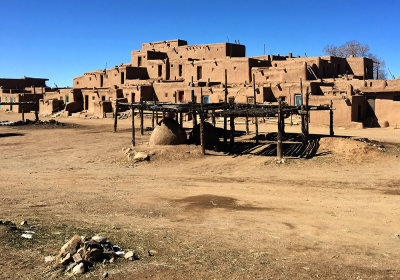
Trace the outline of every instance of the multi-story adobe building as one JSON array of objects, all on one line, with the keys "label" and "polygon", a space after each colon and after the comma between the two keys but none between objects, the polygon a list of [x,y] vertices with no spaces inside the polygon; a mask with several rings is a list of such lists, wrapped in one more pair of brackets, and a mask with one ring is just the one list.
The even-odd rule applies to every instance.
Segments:
[{"label": "multi-story adobe building", "polygon": [[[304,90],[310,93],[310,105],[329,104],[332,99],[335,110],[335,125],[348,126],[361,123],[367,126],[400,126],[400,80],[373,80],[373,60],[362,57],[343,58],[331,56],[311,57],[295,57],[291,54],[286,56],[276,55],[266,55],[247,58],[245,45],[229,43],[189,45],[183,40],[171,40],[143,44],[141,50],[132,51],[130,63],[124,63],[110,69],[91,71],[73,79],[73,88],[82,93],[82,108],[85,112],[101,116],[113,110],[111,99],[131,100],[132,96],[135,101],[157,100],[163,102],[200,102],[200,93],[203,93],[203,102],[221,102],[224,98],[225,72],[227,73],[228,100],[243,103],[254,103],[254,85],[257,102],[265,103],[274,102],[281,98],[290,105],[298,105],[301,101],[300,79]],[[329,124],[328,115],[318,112],[311,112],[310,123]]]}]

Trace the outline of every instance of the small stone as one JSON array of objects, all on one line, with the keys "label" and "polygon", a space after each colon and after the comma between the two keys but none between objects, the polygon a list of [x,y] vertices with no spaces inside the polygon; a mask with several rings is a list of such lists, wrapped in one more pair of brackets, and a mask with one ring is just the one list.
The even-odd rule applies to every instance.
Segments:
[{"label": "small stone", "polygon": [[34,235],[25,233],[20,236],[23,238],[28,239],[32,239],[33,236]]},{"label": "small stone", "polygon": [[75,253],[72,258],[73,258],[74,262],[77,263],[81,262],[83,260],[82,256],[78,253]]},{"label": "small stone", "polygon": [[395,237],[399,239],[400,239],[400,234],[395,234]]},{"label": "small stone", "polygon": [[141,161],[150,160],[150,156],[147,153],[143,152],[139,152],[135,154],[134,159],[136,161]]},{"label": "small stone", "polygon": [[19,224],[22,226],[24,226],[28,224],[27,221],[23,221]]},{"label": "small stone", "polygon": [[157,254],[157,251],[155,250],[148,250],[148,254],[149,256],[153,256]]},{"label": "small stone", "polygon": [[46,264],[47,263],[55,261],[56,257],[54,256],[49,256],[51,255],[47,256],[46,256],[44,260]]},{"label": "small stone", "polygon": [[108,272],[106,272],[103,274],[103,278],[108,278],[109,275]]},{"label": "small stone", "polygon": [[81,262],[72,269],[72,273],[75,275],[80,274],[82,274],[86,272],[86,265],[82,262]]},{"label": "small stone", "polygon": [[113,256],[109,261],[110,263],[114,263],[115,262],[115,258]]},{"label": "small stone", "polygon": [[134,252],[132,251],[128,251],[130,252],[125,253],[124,258],[130,260],[138,260],[140,259],[138,255]]},{"label": "small stone", "polygon": [[93,236],[92,239],[94,241],[101,244],[106,243],[107,239],[106,237],[95,235],[97,236]]}]

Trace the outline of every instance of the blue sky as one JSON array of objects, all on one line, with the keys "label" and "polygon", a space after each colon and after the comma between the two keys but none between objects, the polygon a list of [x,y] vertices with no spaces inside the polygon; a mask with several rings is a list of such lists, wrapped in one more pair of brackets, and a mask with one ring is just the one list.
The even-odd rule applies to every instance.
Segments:
[{"label": "blue sky", "polygon": [[193,1],[185,0],[171,1],[75,0],[0,0],[0,77],[18,77],[28,76],[49,78],[48,86],[72,86],[72,78],[81,75],[85,72],[112,66],[130,62],[130,52],[141,48],[141,43],[179,38],[187,40],[189,44],[217,43],[237,40],[246,45],[247,56],[262,55],[266,43],[266,53],[286,55],[291,52],[295,55],[322,56],[322,50],[326,44],[340,45],[350,40],[357,40],[371,47],[371,52],[382,58],[395,76],[400,76],[400,54],[396,51],[400,43],[400,25],[399,21],[400,1],[376,0],[319,1],[315,0],[301,1],[234,1]]}]

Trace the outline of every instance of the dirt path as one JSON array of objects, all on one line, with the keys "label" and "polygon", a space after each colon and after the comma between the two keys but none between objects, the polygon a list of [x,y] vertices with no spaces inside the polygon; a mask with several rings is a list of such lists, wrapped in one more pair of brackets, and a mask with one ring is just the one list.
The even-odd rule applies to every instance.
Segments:
[{"label": "dirt path", "polygon": [[[0,225],[0,278],[35,279],[64,276],[55,272],[42,274],[50,268],[43,260],[45,256],[56,253],[63,243],[74,234],[87,235],[94,233],[102,234],[121,246],[142,252],[142,260],[130,263],[123,261],[99,267],[88,275],[99,279],[104,271],[108,271],[111,279],[189,279],[400,279],[400,239],[395,235],[400,233],[400,149],[398,144],[387,144],[386,151],[366,150],[360,155],[344,153],[350,151],[348,146],[340,150],[337,142],[320,146],[319,155],[311,159],[290,159],[284,164],[276,164],[273,158],[248,155],[234,157],[215,152],[206,157],[198,156],[198,147],[182,146],[156,154],[151,161],[133,165],[127,161],[121,149],[130,145],[129,119],[120,122],[118,133],[111,133],[112,120],[86,120],[69,118],[59,120],[78,125],[44,130],[39,127],[0,127],[0,202],[0,219],[18,222],[25,220],[37,233],[33,240],[24,240],[8,232]],[[345,134],[373,138],[399,144],[398,130],[382,129],[378,130],[347,130]],[[147,134],[138,138],[139,149],[149,150]],[[0,113],[0,119],[16,119],[17,115]],[[156,256],[150,258],[144,253],[150,249],[158,250]],[[260,130],[272,131],[274,125],[263,125]],[[311,128],[311,132],[322,133],[326,128]],[[287,128],[294,131],[299,127]]]}]

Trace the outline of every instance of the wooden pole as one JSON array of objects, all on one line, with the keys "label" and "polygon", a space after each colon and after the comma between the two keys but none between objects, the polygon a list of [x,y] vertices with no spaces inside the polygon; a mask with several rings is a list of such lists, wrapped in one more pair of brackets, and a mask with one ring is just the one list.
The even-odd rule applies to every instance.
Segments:
[{"label": "wooden pole", "polygon": [[330,136],[334,136],[333,121],[333,102],[331,99],[330,104]]},{"label": "wooden pole", "polygon": [[245,118],[245,123],[246,135],[250,134],[249,133],[249,119],[247,114]]},{"label": "wooden pole", "polygon": [[140,101],[140,106],[141,104],[140,109],[140,129],[141,135],[144,135],[144,121],[143,106],[143,100],[141,96]]},{"label": "wooden pole", "polygon": [[308,140],[308,136],[306,126],[307,119],[306,116],[306,112],[304,102],[304,97],[303,90],[302,79],[300,79],[301,100],[301,125],[302,141],[304,146],[306,144]]},{"label": "wooden pole", "polygon": [[155,112],[153,108],[152,113],[152,127],[154,130],[155,124]]},{"label": "wooden pole", "polygon": [[283,154],[282,147],[282,124],[281,126],[282,120],[282,102],[281,98],[279,98],[278,103],[278,124],[277,143],[277,157],[278,159],[282,159]]},{"label": "wooden pole", "polygon": [[[228,117],[224,116],[224,144],[225,148],[227,144],[227,118]],[[227,69],[225,69],[225,97],[224,102],[226,106],[228,102],[227,101],[228,97],[227,99],[228,94],[227,85]]]},{"label": "wooden pole", "polygon": [[[152,114],[152,126],[153,130],[155,126],[154,121],[155,123],[155,111],[153,107]],[[156,104],[155,97],[155,93],[153,89],[153,101],[154,105]]]},{"label": "wooden pole", "polygon": [[[255,79],[255,75],[253,72],[253,84],[254,100],[254,106],[255,108],[257,103],[256,100],[256,88]],[[259,143],[258,130],[258,117],[255,117],[255,126],[256,134],[255,139],[257,145]]]},{"label": "wooden pole", "polygon": [[204,126],[204,119],[203,104],[203,100],[202,87],[201,90],[201,94],[200,111],[200,135],[201,151],[204,156],[205,154],[205,143]]},{"label": "wooden pole", "polygon": [[232,116],[230,116],[230,148],[232,151],[234,144],[235,130],[235,126],[234,119],[236,119]]},{"label": "wooden pole", "polygon": [[181,111],[179,114],[179,122],[182,127],[183,127],[183,114]]},{"label": "wooden pole", "polygon": [[[292,106],[291,96],[290,87],[289,90],[289,105]],[[290,125],[293,126],[292,112],[290,112]]]},{"label": "wooden pole", "polygon": [[114,132],[117,132],[117,124],[118,108],[118,100],[117,98],[115,103],[114,118]]},{"label": "wooden pole", "polygon": [[[24,106],[24,104],[19,105],[21,106],[22,116],[22,121],[25,121]],[[25,93],[24,93],[19,97],[22,98],[22,102],[26,101],[25,100]]]},{"label": "wooden pole", "polygon": [[309,113],[310,115],[309,110],[309,87],[307,87],[306,94],[306,103],[305,101],[306,105],[306,128],[307,138],[309,135]]},{"label": "wooden pole", "polygon": [[215,110],[212,110],[212,124],[215,128],[216,125],[215,112]]},{"label": "wooden pole", "polygon": [[135,146],[135,122],[134,117],[135,119],[134,113],[134,109],[133,105],[134,101],[134,97],[132,93],[131,95],[131,114],[132,120],[131,118],[132,130],[132,146]]}]

